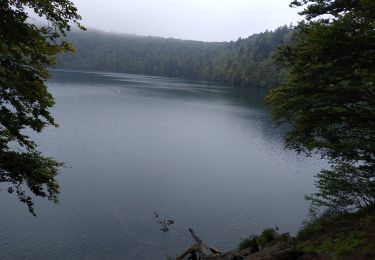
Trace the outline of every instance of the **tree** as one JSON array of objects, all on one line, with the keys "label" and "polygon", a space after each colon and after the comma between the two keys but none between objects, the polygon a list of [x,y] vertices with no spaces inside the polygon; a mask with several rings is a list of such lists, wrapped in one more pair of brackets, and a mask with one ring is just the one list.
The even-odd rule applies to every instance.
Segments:
[{"label": "tree", "polygon": [[[8,193],[16,192],[21,202],[26,203],[31,213],[35,214],[31,196],[27,194],[26,188],[36,196],[46,197],[56,203],[59,187],[55,179],[58,169],[63,164],[51,158],[43,157],[36,149],[36,145],[24,132],[25,127],[39,133],[48,125],[57,126],[48,109],[53,106],[54,102],[52,95],[48,92],[45,82],[48,77],[47,67],[54,64],[56,54],[72,51],[72,46],[68,43],[58,39],[71,29],[71,24],[76,24],[79,28],[84,29],[79,22],[81,18],[78,14],[76,8],[73,3],[67,0],[53,0],[49,1],[29,0],[5,0],[0,2],[0,136],[0,182],[9,183]],[[30,22],[29,12],[33,12],[47,21],[48,25],[38,26]]]},{"label": "tree", "polygon": [[[366,205],[362,203],[356,203],[351,199],[353,194],[358,198],[371,196],[369,200],[373,205],[375,201],[374,187],[375,183],[375,2],[371,0],[296,0],[290,5],[304,7],[300,15],[305,15],[306,19],[297,26],[294,38],[294,44],[281,47],[277,57],[278,61],[286,67],[288,71],[287,79],[279,88],[272,90],[267,100],[274,118],[278,124],[288,123],[290,128],[286,135],[286,146],[300,152],[318,152],[331,161],[332,169],[323,171],[317,176],[319,192],[308,197],[314,204],[333,207],[337,206],[338,210],[358,208]],[[365,187],[364,194],[360,190],[356,192],[348,187],[360,187]],[[353,172],[363,177],[354,178]]]},{"label": "tree", "polygon": [[185,78],[198,80],[219,81],[229,84],[248,87],[275,87],[286,74],[274,63],[272,58],[275,52],[282,42],[288,42],[293,29],[284,26],[272,31],[253,35],[245,39],[240,39],[235,42],[204,42],[140,36],[115,34],[92,30],[84,33],[75,31],[68,34],[68,38],[75,46],[77,53],[65,55],[58,59],[57,66],[64,69],[97,70],[130,73],[136,73]]}]

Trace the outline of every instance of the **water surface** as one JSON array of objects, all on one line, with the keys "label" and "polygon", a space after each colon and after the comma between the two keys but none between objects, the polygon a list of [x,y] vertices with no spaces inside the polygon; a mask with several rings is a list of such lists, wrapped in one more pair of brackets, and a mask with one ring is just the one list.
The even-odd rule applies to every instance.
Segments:
[{"label": "water surface", "polygon": [[[308,204],[303,198],[305,194],[313,191],[313,176],[322,166],[319,160],[296,155],[293,151],[284,150],[280,131],[273,129],[269,116],[263,105],[264,90],[237,89],[206,82],[195,82],[177,79],[124,74],[53,71],[53,77],[48,83],[49,88],[56,98],[56,105],[52,112],[60,128],[49,128],[40,135],[35,137],[43,152],[66,163],[59,177],[61,192],[59,206],[43,200],[35,200],[38,217],[32,217],[22,203],[2,189],[0,220],[0,259],[165,259],[166,254],[172,256],[194,242],[187,231],[191,227],[208,244],[223,250],[231,249],[237,245],[241,238],[260,232],[263,228],[278,226],[282,232],[296,232],[307,215]],[[163,217],[175,219],[175,223],[167,233],[163,233],[153,219],[155,210]]]}]

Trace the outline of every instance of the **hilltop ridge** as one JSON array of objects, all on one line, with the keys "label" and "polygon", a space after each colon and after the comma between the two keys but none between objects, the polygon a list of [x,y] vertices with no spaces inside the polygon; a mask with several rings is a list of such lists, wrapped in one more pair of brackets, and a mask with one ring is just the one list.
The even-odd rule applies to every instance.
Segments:
[{"label": "hilltop ridge", "polygon": [[98,30],[78,31],[71,31],[66,38],[75,46],[77,53],[64,55],[58,58],[57,68],[83,70],[89,70],[115,72],[143,74],[200,80],[217,81],[232,85],[271,88],[276,86],[284,79],[285,71],[273,62],[273,56],[280,45],[290,41],[293,31],[292,27],[284,26],[275,30],[253,35],[247,38],[229,42],[208,42],[157,37],[103,32]]}]

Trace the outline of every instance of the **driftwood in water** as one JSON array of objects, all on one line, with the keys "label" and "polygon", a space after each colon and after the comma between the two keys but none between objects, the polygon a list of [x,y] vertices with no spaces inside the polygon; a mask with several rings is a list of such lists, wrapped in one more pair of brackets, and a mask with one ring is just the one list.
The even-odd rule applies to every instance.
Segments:
[{"label": "driftwood in water", "polygon": [[295,260],[300,259],[301,253],[296,249],[293,238],[287,233],[279,235],[279,237],[274,241],[267,245],[259,251],[259,248],[255,240],[254,240],[252,245],[248,248],[241,251],[234,250],[224,253],[219,252],[219,251],[204,244],[202,241],[195,233],[191,228],[189,230],[193,238],[197,243],[193,245],[184,251],[181,255],[177,256],[176,260],[181,260],[185,259],[192,260],[261,260],[282,259],[286,259]]},{"label": "driftwood in water", "polygon": [[217,250],[215,248],[209,247],[202,242],[202,241],[191,228],[189,228],[189,232],[190,232],[193,238],[193,239],[198,243],[193,245],[189,248],[184,251],[181,255],[177,256],[176,260],[181,260],[185,258],[185,257],[189,255],[189,259],[200,259],[205,260],[222,259],[222,254]]},{"label": "driftwood in water", "polygon": [[157,223],[161,224],[162,228],[159,229],[164,232],[168,232],[169,230],[168,226],[174,224],[174,220],[169,219],[167,220],[164,218],[163,220],[159,219],[159,215],[155,210],[154,212],[155,216],[154,219],[155,219]]},{"label": "driftwood in water", "polygon": [[196,242],[200,244],[202,243],[201,239],[196,235],[193,229],[189,228],[189,231]]}]

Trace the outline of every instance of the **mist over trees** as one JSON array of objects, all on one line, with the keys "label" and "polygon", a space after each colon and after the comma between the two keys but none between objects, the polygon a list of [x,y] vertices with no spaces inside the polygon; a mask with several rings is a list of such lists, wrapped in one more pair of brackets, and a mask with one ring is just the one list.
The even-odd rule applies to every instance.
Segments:
[{"label": "mist over trees", "polygon": [[77,53],[59,56],[57,67],[66,69],[85,70],[131,73],[176,77],[199,80],[218,81],[238,86],[264,87],[268,88],[277,86],[285,75],[285,71],[273,62],[273,56],[281,44],[290,41],[293,29],[287,26],[283,26],[274,31],[267,31],[263,33],[253,35],[245,39],[240,39],[230,42],[205,42],[155,37],[138,36],[123,34],[107,33],[95,30],[89,30],[85,32],[79,31],[71,32],[68,36],[68,40],[75,46]]}]

